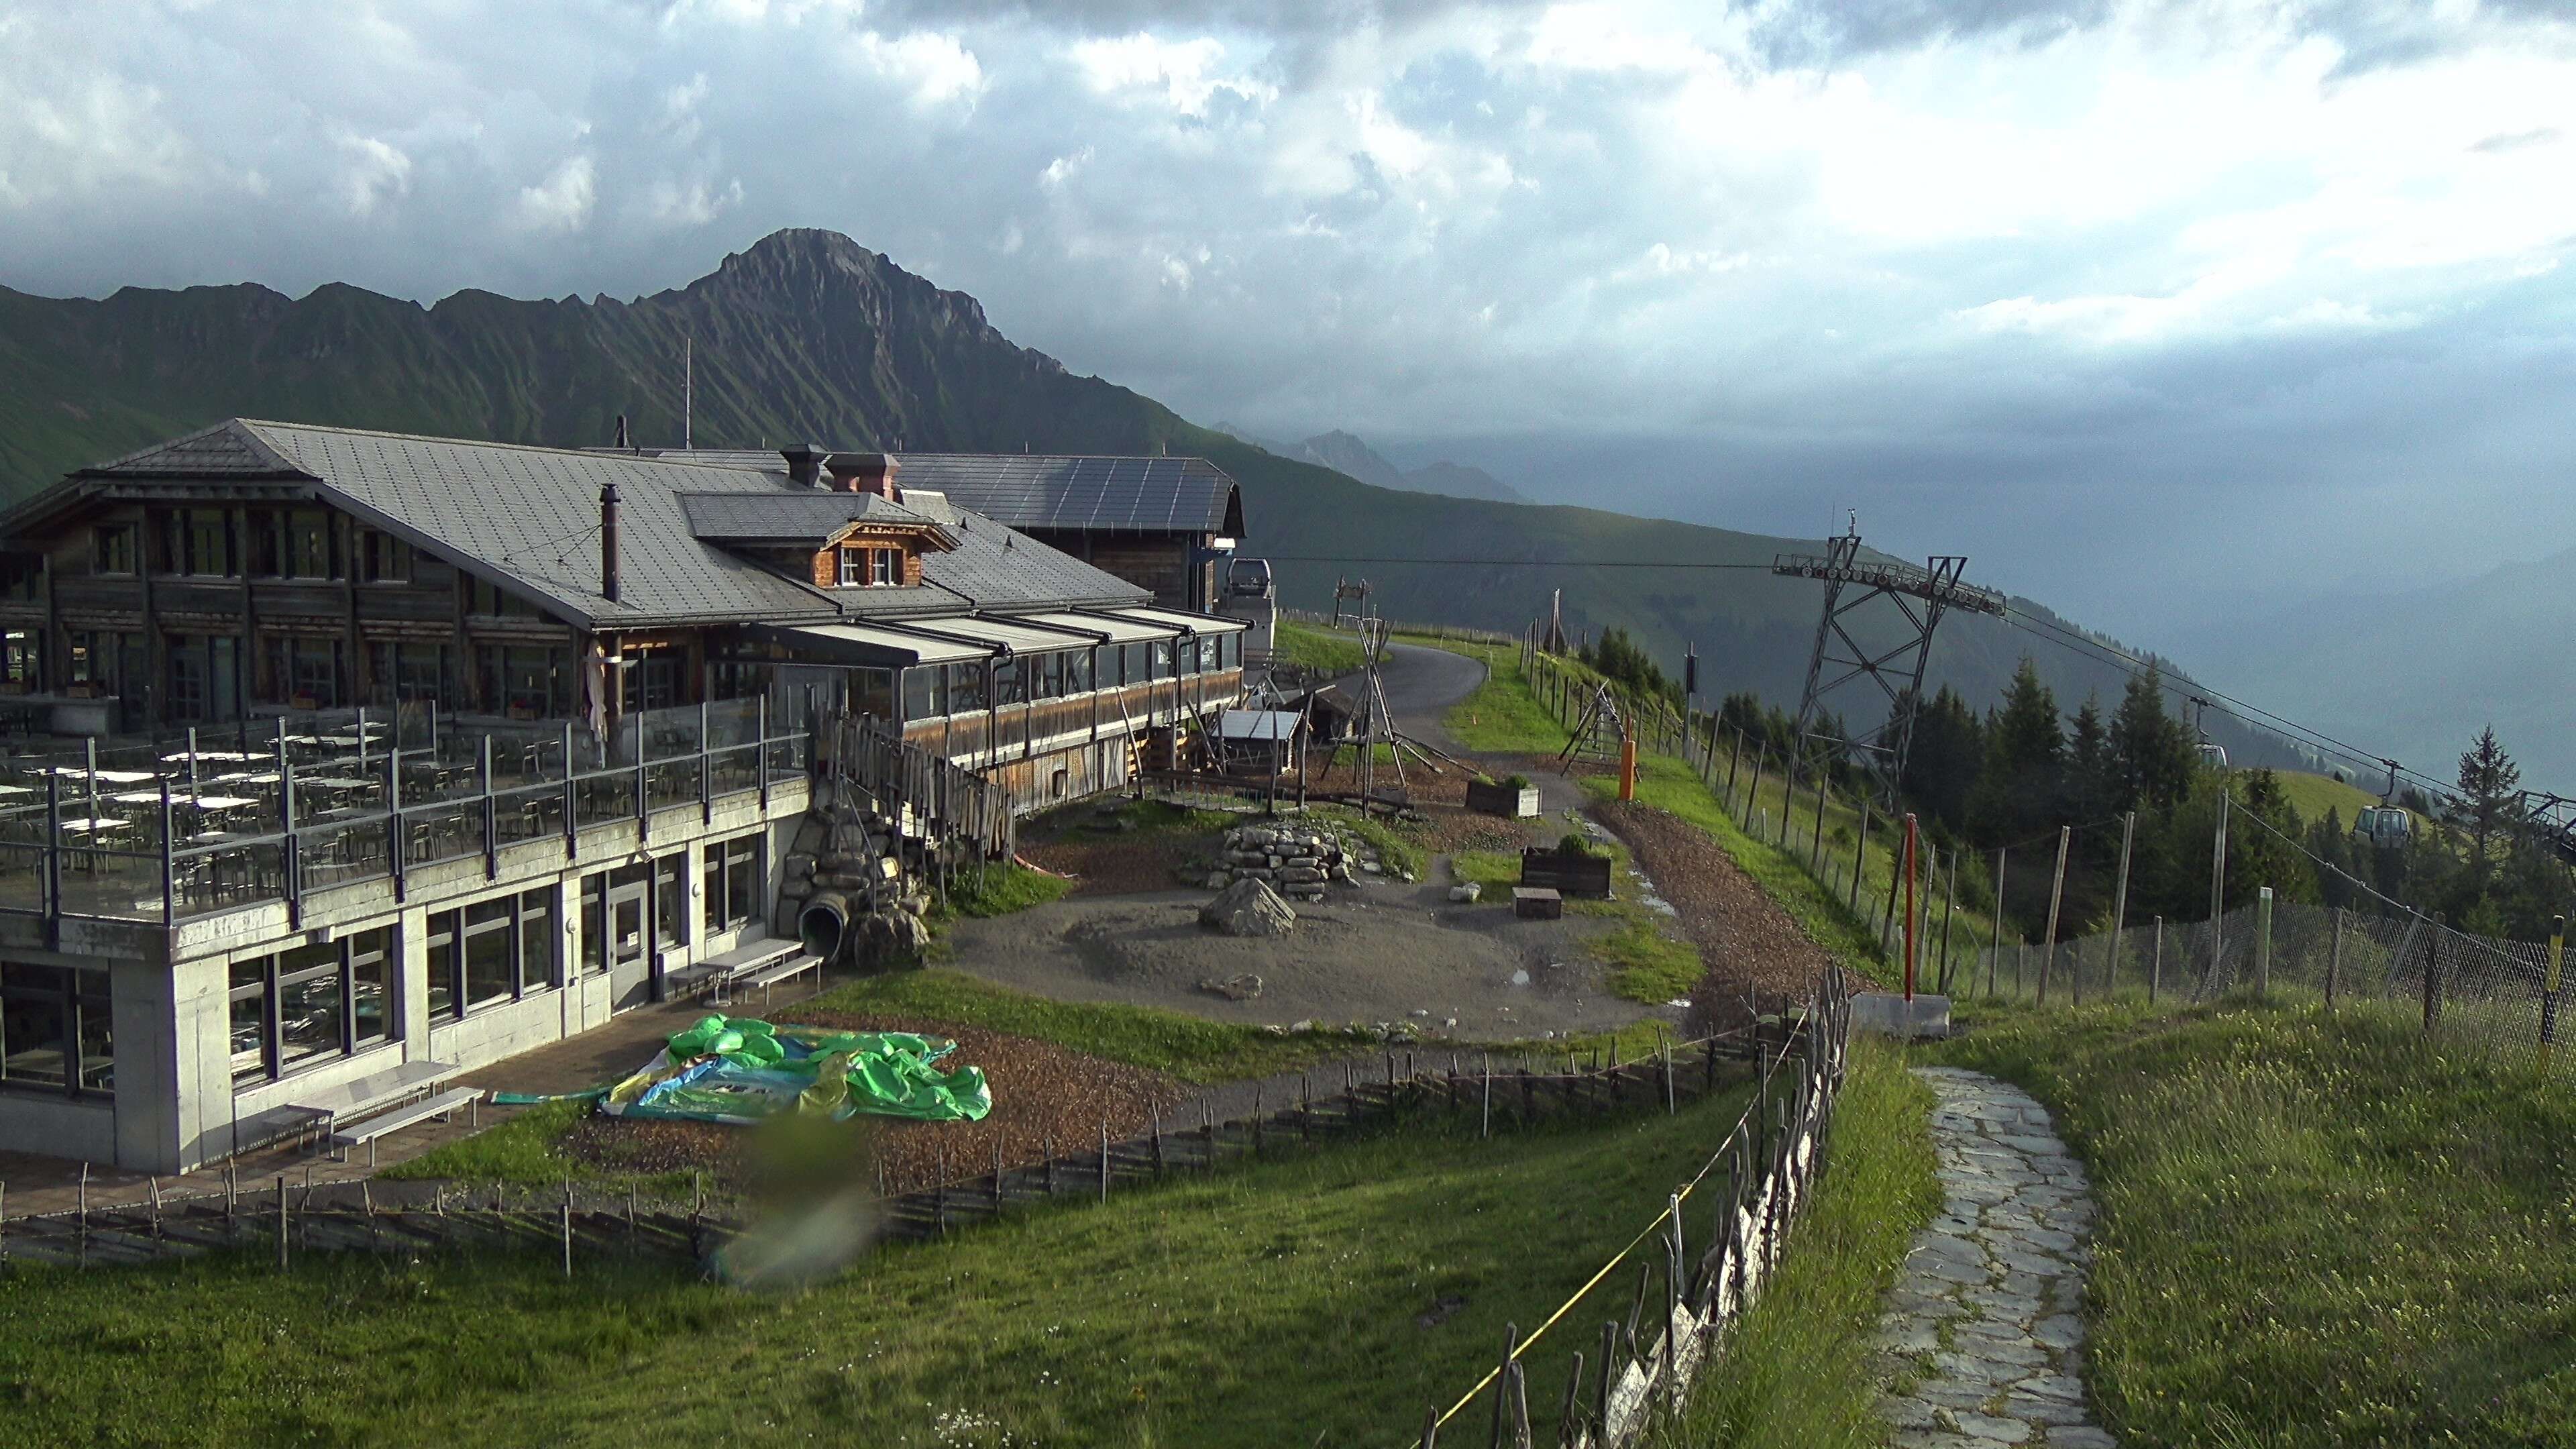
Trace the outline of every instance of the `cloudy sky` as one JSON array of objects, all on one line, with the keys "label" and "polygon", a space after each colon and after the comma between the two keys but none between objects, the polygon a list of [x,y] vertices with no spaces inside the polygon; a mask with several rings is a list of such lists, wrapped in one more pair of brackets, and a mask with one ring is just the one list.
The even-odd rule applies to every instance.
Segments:
[{"label": "cloudy sky", "polygon": [[1404,461],[1476,462],[1531,493],[1810,536],[1855,506],[1872,540],[1902,552],[1968,551],[1978,574],[2146,642],[2187,647],[2242,609],[2446,579],[2576,546],[2576,27],[2555,0],[2382,4],[2372,0],[1869,0],[1597,5],[1099,0],[647,0],[0,4],[0,284],[59,295],[251,278],[296,294],[335,278],[426,301],[470,285],[526,296],[657,291],[782,225],[831,226],[984,303],[1007,334],[1213,421],[1284,437],[1347,426]]}]

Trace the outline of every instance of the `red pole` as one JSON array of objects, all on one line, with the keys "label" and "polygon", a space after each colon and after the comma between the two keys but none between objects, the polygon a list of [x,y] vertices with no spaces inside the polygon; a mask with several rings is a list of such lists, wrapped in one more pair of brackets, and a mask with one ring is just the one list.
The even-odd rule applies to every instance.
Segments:
[{"label": "red pole", "polygon": [[1906,923],[1904,969],[1904,998],[1910,1003],[1914,996],[1917,955],[1916,882],[1917,818],[1909,812],[1905,817],[1904,855]]}]

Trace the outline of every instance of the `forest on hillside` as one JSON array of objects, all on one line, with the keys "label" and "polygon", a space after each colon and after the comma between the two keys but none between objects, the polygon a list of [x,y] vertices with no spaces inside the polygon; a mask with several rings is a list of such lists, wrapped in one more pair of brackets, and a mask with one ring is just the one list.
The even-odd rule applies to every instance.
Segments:
[{"label": "forest on hillside", "polygon": [[[2370,835],[2338,804],[2301,814],[2289,778],[2269,767],[2225,768],[2193,725],[2167,708],[2168,685],[2152,666],[2131,677],[2114,707],[2089,696],[2069,714],[2026,657],[1999,698],[1982,711],[1946,686],[1919,707],[1900,792],[1940,861],[1957,852],[1962,905],[1991,912],[2000,879],[2006,925],[2036,940],[2044,934],[2061,830],[2068,846],[2058,938],[2070,940],[2109,927],[2125,826],[2131,817],[2128,922],[2206,920],[2222,794],[2228,815],[2222,907],[2248,906],[2265,885],[2282,901],[2340,906],[2373,914],[2417,910],[2475,934],[2539,941],[2571,907],[2570,864],[2557,831],[2529,811],[2517,764],[2490,727],[2465,744],[2448,793],[2406,789],[2392,803],[2407,811],[2402,840]],[[1802,744],[1794,716],[1747,690],[1723,697],[1715,721],[1812,781],[1821,769],[1837,793],[1856,793],[1863,785],[1840,719],[1821,717]],[[1678,702],[1680,684],[1615,628],[1580,650],[1586,665],[1638,692]]]}]

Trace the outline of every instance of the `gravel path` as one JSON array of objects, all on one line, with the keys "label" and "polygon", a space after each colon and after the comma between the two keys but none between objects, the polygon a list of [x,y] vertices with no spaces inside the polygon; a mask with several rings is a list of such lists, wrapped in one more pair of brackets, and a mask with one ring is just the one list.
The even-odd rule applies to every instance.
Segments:
[{"label": "gravel path", "polygon": [[2046,1110],[2023,1091],[1978,1073],[1948,1068],[1917,1068],[1940,1099],[1931,1123],[1947,1200],[1942,1211],[1916,1240],[1882,1326],[1882,1345],[1897,1362],[1896,1387],[1880,1401],[1898,1449],[1990,1449],[2001,1444],[2112,1449],[2115,1439],[2091,1423],[2083,1385],[2083,1301],[2093,1207],[2084,1171],[2055,1134]]},{"label": "gravel path", "polygon": [[1659,894],[1674,907],[1681,925],[1700,950],[1708,973],[1691,997],[1696,1005],[1685,1029],[1693,1033],[1723,1028],[1741,1020],[1747,992],[1804,994],[1832,960],[1706,832],[1664,811],[1629,801],[1597,805],[1593,813],[1630,848],[1640,870],[1654,881]]}]

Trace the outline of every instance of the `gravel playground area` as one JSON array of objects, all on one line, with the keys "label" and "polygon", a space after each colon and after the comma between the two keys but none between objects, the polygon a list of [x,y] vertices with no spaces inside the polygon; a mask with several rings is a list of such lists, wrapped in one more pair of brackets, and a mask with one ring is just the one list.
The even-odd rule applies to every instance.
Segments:
[{"label": "gravel playground area", "polygon": [[[1584,943],[1615,924],[1592,916],[1523,922],[1502,905],[1450,905],[1444,882],[1338,890],[1323,904],[1297,906],[1298,928],[1282,939],[1224,937],[1196,923],[1208,891],[1172,891],[1125,897],[1075,897],[1005,917],[957,923],[947,964],[998,984],[1059,1000],[1156,1006],[1218,1020],[1260,1024],[1405,1022],[1422,1031],[1476,1040],[1499,1040],[1615,1028],[1650,1014],[1649,1008],[1608,993],[1605,968],[1590,958]],[[1239,1002],[1201,986],[1249,972],[1263,979],[1259,996]]]}]

